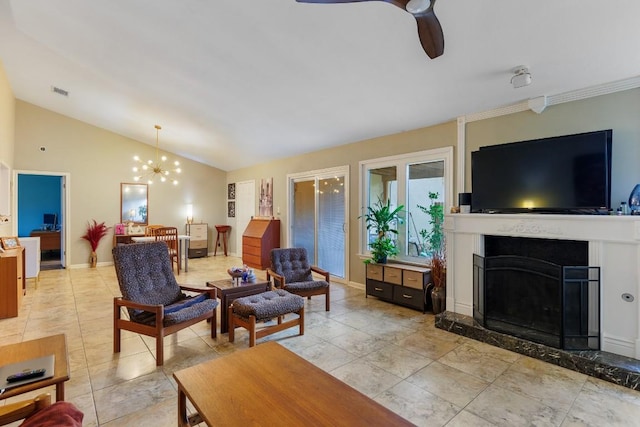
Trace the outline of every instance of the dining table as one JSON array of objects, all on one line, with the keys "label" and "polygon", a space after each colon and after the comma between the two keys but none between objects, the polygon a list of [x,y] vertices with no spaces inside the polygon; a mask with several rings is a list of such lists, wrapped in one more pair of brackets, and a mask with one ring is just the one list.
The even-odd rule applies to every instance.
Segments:
[{"label": "dining table", "polygon": [[[180,259],[184,259],[184,272],[188,272],[188,252],[190,237],[189,235],[180,234],[178,237],[179,244],[178,245],[178,255]],[[132,236],[131,240],[136,243],[140,243],[151,242],[155,241],[155,236]],[[184,253],[184,258],[182,257]]]}]

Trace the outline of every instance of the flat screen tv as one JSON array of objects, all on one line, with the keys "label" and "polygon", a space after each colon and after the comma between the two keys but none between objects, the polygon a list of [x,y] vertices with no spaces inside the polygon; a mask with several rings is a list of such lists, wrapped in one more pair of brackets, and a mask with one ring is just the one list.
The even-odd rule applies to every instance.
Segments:
[{"label": "flat screen tv", "polygon": [[516,213],[525,212],[548,213],[589,214],[604,213],[610,209],[612,136],[612,129],[592,132],[561,136],[482,147],[478,151],[472,152],[472,211],[484,213]]}]

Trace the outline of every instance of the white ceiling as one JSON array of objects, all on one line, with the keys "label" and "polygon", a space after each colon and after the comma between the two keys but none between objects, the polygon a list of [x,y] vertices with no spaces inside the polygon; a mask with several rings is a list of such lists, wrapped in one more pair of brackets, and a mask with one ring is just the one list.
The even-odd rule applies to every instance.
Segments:
[{"label": "white ceiling", "polygon": [[[274,159],[436,124],[467,114],[488,110],[544,95],[551,95],[640,75],[640,2],[633,0],[480,0],[439,0],[434,9],[442,25],[445,38],[445,55],[431,61],[420,46],[414,17],[394,5],[380,1],[325,5],[298,3],[294,0],[0,0],[0,57],[17,98],[155,146],[155,124],[161,124],[160,148],[227,171]],[[529,66],[534,80],[530,86],[514,90],[510,85],[511,69],[521,63]],[[51,92],[52,85],[70,92],[68,99]]]}]

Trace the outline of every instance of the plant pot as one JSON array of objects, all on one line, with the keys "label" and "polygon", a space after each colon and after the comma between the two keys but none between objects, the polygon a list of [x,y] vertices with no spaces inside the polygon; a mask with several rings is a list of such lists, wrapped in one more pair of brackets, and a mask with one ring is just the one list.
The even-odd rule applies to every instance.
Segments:
[{"label": "plant pot", "polygon": [[89,259],[90,267],[92,268],[96,268],[97,264],[97,255],[95,251],[92,251]]},{"label": "plant pot", "polygon": [[375,261],[378,264],[386,264],[387,262],[387,256],[385,255],[383,255],[376,258]]},{"label": "plant pot", "polygon": [[437,315],[445,311],[446,299],[446,292],[445,288],[441,287],[434,287],[431,293],[433,313]]}]

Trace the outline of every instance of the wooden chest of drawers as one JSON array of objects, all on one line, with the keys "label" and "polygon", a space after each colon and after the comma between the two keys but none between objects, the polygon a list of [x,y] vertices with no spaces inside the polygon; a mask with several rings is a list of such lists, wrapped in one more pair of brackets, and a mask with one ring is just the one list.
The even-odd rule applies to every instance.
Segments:
[{"label": "wooden chest of drawers", "polygon": [[198,224],[186,224],[186,233],[190,236],[188,254],[188,258],[194,258],[203,257],[208,255],[208,224],[204,223]]}]

